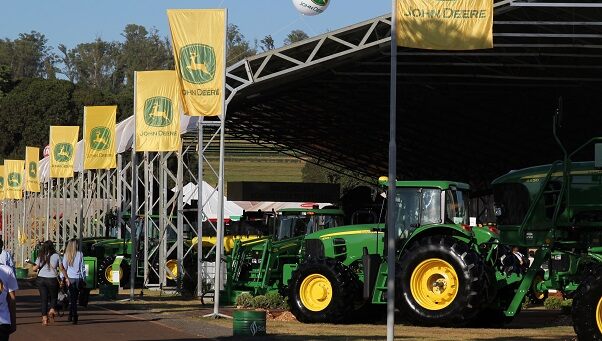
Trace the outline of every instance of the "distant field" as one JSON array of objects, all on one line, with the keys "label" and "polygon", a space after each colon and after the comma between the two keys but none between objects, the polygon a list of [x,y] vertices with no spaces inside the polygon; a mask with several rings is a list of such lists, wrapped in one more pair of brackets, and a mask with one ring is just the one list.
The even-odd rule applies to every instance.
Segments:
[{"label": "distant field", "polygon": [[[245,158],[230,158],[225,161],[225,181],[227,187],[227,182],[240,181],[254,181],[277,182],[302,182],[302,169],[305,163],[300,160],[292,158],[275,157],[267,158],[261,158],[247,157]],[[216,178],[207,172],[204,180],[213,185],[217,182]]]}]

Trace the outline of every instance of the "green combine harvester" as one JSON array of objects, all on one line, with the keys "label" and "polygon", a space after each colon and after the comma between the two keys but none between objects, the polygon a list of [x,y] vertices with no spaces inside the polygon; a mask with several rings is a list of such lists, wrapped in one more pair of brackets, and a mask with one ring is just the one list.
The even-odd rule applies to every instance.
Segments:
[{"label": "green combine harvester", "polygon": [[286,274],[290,275],[290,267],[297,263],[300,248],[305,235],[319,231],[333,228],[342,224],[344,214],[342,210],[333,208],[320,209],[316,208],[291,208],[278,211],[272,235],[248,241],[236,240],[231,253],[227,258],[228,264],[228,270],[225,300],[231,304],[235,303],[237,296],[245,292],[255,295],[264,294],[271,291],[282,292],[287,278]]}]

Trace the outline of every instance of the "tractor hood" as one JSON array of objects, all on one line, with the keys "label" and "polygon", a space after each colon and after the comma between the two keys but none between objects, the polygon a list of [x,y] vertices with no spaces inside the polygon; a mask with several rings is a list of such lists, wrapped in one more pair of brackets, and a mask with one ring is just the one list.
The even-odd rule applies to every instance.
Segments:
[{"label": "tractor hood", "polygon": [[305,239],[328,239],[343,236],[355,235],[360,234],[369,234],[377,232],[384,232],[384,224],[363,224],[359,225],[350,225],[331,228],[323,230],[307,235]]}]

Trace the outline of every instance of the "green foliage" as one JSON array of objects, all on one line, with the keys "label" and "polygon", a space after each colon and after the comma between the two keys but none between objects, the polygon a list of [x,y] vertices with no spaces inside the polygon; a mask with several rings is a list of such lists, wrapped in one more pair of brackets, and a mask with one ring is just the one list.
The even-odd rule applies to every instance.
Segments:
[{"label": "green foliage", "polygon": [[236,298],[236,302],[235,302],[237,307],[246,308],[251,308],[253,304],[253,297],[251,294],[247,293],[242,293]]},{"label": "green foliage", "polygon": [[253,308],[260,309],[268,309],[268,301],[265,295],[259,295],[254,297],[253,296],[252,306]]},{"label": "green foliage", "polygon": [[13,40],[8,39],[0,40],[0,65],[4,65],[12,70],[13,80],[36,77],[51,78],[55,78],[56,68],[56,56],[51,52],[52,48],[47,45],[48,39],[42,34],[32,30],[30,33],[20,33],[17,39]]},{"label": "green foliage", "polygon": [[241,308],[250,309],[288,309],[288,305],[285,298],[277,292],[271,292],[264,295],[253,296],[248,293],[243,293],[239,295],[236,299],[236,306]]},{"label": "green foliage", "polygon": [[544,303],[544,307],[548,310],[560,310],[565,314],[569,314],[571,313],[572,305],[572,299],[566,299],[566,300],[560,297],[556,297],[552,296],[554,297],[548,297]]},{"label": "green foliage", "polygon": [[289,45],[302,40],[309,38],[309,37],[304,31],[300,30],[292,30],[286,37],[284,40],[284,46]]},{"label": "green foliage", "polygon": [[249,42],[245,38],[243,34],[240,31],[237,25],[229,24],[227,31],[226,42],[227,50],[226,63],[228,66],[233,64],[245,58],[256,54],[256,49],[251,47]]},{"label": "green foliage", "polygon": [[325,183],[340,184],[341,191],[341,195],[343,195],[352,189],[359,186],[365,185],[375,181],[372,179],[365,179],[361,174],[356,177],[348,175],[332,170],[330,165],[324,162],[320,162],[319,160],[314,160],[306,163],[302,170],[303,182],[318,183]]},{"label": "green foliage", "polygon": [[277,292],[270,292],[265,295],[267,303],[268,309],[288,309],[288,304],[286,298],[285,298]]}]

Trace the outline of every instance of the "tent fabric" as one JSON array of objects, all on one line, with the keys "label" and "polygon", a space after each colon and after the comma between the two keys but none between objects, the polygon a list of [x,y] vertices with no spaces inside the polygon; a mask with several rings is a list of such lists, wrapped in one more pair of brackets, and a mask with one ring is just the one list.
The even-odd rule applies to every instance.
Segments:
[{"label": "tent fabric", "polygon": [[[116,125],[116,153],[123,153],[132,148],[135,129],[135,123],[134,116],[130,116]],[[199,118],[185,115],[181,111],[180,120],[180,135],[196,130]],[[83,140],[81,140],[77,143],[74,164],[74,172],[80,172],[83,168]],[[49,174],[49,157],[44,157],[40,162],[39,167],[40,181],[43,182],[47,181]]]},{"label": "tent fabric", "polygon": [[[202,189],[203,202],[207,203],[203,209],[204,214],[207,219],[217,219],[218,213],[218,208],[219,194],[217,190],[206,182],[203,180]],[[190,205],[193,200],[198,200],[198,186],[191,182],[182,187],[184,205]],[[243,208],[231,201],[228,201],[224,195],[224,219],[242,216],[243,212]],[[173,187],[172,191],[176,191],[178,189]]]}]

